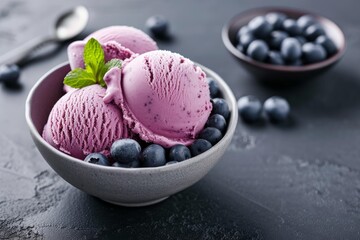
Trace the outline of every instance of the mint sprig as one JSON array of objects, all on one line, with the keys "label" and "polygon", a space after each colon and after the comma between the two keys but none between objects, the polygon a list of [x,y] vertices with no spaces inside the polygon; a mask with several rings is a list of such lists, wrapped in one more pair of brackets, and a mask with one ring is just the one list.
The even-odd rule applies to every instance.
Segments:
[{"label": "mint sprig", "polygon": [[119,67],[120,69],[122,63],[120,59],[113,59],[105,63],[105,57],[104,52],[99,42],[93,38],[92,38],[85,44],[83,56],[84,57],[85,69],[77,68],[71,71],[65,76],[64,80],[64,84],[74,88],[82,88],[90,85],[97,84],[101,85],[102,87],[106,87],[106,84],[103,78],[107,71],[114,67]]}]

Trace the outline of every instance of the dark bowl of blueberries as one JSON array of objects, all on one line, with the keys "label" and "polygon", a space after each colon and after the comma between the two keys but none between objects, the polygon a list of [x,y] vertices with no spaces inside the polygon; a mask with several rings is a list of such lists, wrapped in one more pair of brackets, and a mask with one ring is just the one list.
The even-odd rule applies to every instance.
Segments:
[{"label": "dark bowl of blueberries", "polygon": [[312,78],[316,76],[332,66],[343,56],[346,48],[345,38],[341,29],[332,21],[324,17],[309,12],[286,8],[272,7],[252,9],[241,13],[233,17],[222,29],[222,38],[225,46],[239,61],[243,67],[259,79],[272,82],[287,83],[297,82]]}]

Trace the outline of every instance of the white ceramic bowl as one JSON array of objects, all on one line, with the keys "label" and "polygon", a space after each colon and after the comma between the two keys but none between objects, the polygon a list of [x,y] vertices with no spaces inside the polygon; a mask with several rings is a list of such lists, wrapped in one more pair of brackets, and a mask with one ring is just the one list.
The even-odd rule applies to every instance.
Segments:
[{"label": "white ceramic bowl", "polygon": [[174,164],[153,168],[136,168],[132,169],[113,167],[106,167],[87,163],[72,157],[56,149],[47,143],[41,136],[42,131],[51,110],[56,101],[63,95],[63,81],[64,77],[70,70],[68,63],[64,63],[47,72],[35,85],[31,90],[26,101],[26,120],[30,130],[31,135],[37,147],[44,158],[47,162],[62,178],[75,187],[89,194],[97,197],[111,203],[126,206],[143,206],[157,203],[197,182],[209,172],[219,160],[226,150],[234,134],[238,119],[236,100],[231,90],[219,75],[207,68],[199,65],[206,73],[209,76],[213,77],[216,81],[230,107],[231,115],[226,133],[220,142],[204,153],[190,159]]}]

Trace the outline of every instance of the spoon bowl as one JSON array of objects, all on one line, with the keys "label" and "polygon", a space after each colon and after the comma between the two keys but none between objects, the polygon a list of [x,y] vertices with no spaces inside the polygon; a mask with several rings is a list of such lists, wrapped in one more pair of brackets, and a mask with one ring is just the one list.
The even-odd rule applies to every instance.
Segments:
[{"label": "spoon bowl", "polygon": [[81,33],[86,26],[89,18],[89,14],[87,10],[84,6],[78,6],[73,9],[67,12],[66,12],[58,18],[55,24],[55,36],[57,40],[61,41],[65,41],[70,39],[76,36]]}]

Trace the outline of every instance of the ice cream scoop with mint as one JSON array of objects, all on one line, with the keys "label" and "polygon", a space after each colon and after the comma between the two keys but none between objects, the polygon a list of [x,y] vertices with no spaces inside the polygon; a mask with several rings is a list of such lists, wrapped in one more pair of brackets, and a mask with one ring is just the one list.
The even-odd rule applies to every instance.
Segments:
[{"label": "ice cream scoop with mint", "polygon": [[[147,166],[160,166],[166,163],[165,148],[169,148],[170,158],[180,161],[190,157],[190,147],[194,156],[206,150],[222,138],[222,132],[212,127],[206,127],[209,116],[212,112],[213,104],[210,100],[210,92],[205,73],[190,60],[176,53],[161,50],[145,51],[155,47],[142,45],[141,51],[132,49],[141,53],[132,55],[124,61],[115,54],[108,54],[107,49],[103,44],[109,39],[116,40],[113,33],[104,31],[90,35],[98,38],[87,39],[82,52],[77,49],[69,47],[69,59],[73,54],[70,49],[75,49],[75,53],[82,56],[84,64],[72,69],[65,77],[64,84],[74,89],[66,93],[53,107],[43,131],[43,138],[50,144],[61,151],[77,158],[91,162],[96,162],[89,158],[101,154],[100,158],[117,156],[121,160],[113,159],[120,166],[124,167]],[[215,130],[217,136],[215,141],[207,140]],[[138,141],[144,142],[140,145],[147,147],[142,151]],[[127,159],[138,159],[134,162],[127,162]],[[201,142],[196,140],[197,136],[202,136]]]}]

